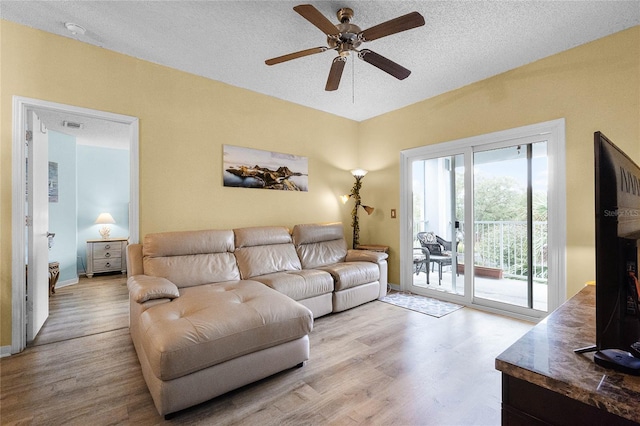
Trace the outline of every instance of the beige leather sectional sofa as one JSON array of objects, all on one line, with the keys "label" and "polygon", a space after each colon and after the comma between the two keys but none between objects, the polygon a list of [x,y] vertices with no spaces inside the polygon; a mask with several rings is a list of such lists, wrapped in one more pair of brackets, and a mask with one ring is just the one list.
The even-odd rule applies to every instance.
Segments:
[{"label": "beige leather sectional sofa", "polygon": [[309,357],[309,334],[312,330],[314,318],[348,309],[386,295],[387,283],[387,254],[346,249],[342,223],[296,225],[291,234],[285,227],[265,227],[161,233],[147,235],[142,243],[128,246],[128,286],[130,294],[130,331],[142,368],[143,374],[159,414],[166,415],[205,401],[239,387],[304,363]]}]

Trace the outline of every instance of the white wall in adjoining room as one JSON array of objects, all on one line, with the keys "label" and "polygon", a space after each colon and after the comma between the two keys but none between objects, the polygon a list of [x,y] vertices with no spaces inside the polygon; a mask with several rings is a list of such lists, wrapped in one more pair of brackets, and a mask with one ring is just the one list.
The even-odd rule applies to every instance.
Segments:
[{"label": "white wall in adjoining room", "polygon": [[[49,207],[49,232],[55,233],[49,253],[49,261],[57,261],[60,265],[60,273],[58,281],[58,285],[72,284],[78,282],[77,267],[77,234],[76,213],[77,205],[76,176],[76,137],[57,132],[52,130],[48,130],[49,151],[49,162],[57,164],[57,197],[52,198],[50,190]],[[50,172],[49,179],[53,178]]]},{"label": "white wall in adjoining room", "polygon": [[130,181],[129,150],[82,145],[77,145],[78,198],[77,219],[77,256],[81,260],[78,264],[79,273],[83,274],[86,270],[86,241],[93,239],[100,239],[99,230],[101,226],[94,223],[100,213],[107,212],[112,215],[116,223],[111,225],[110,238],[129,237],[129,219]]}]

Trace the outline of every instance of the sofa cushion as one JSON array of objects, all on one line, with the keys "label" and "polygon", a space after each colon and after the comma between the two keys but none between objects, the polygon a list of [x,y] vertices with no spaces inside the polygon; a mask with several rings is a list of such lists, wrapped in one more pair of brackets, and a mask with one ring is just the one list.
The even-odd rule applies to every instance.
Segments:
[{"label": "sofa cushion", "polygon": [[345,260],[347,262],[353,262],[357,261],[362,262],[362,261],[378,263],[387,259],[388,255],[387,253],[370,251],[368,250],[349,250]]},{"label": "sofa cushion", "polygon": [[347,254],[347,249],[346,242],[343,235],[343,228],[341,223],[332,223],[328,224],[310,224],[296,225],[293,230],[293,241],[303,269],[311,269],[334,264],[340,262],[344,262]]},{"label": "sofa cushion", "polygon": [[338,222],[333,223],[319,224],[300,224],[295,226],[292,232],[293,241],[296,246],[301,245],[334,240],[344,239],[343,228],[342,223]]},{"label": "sofa cushion", "polygon": [[234,229],[236,247],[235,252],[236,259],[242,280],[258,276],[285,271],[292,271],[302,269],[300,262],[295,250],[288,229],[284,227],[253,227],[247,228]]},{"label": "sofa cushion", "polygon": [[242,279],[247,279],[267,274],[285,271],[301,270],[301,265],[293,245],[291,244],[280,244],[278,245],[248,247],[237,249],[235,253],[237,263]]},{"label": "sofa cushion", "polygon": [[179,297],[179,291],[176,285],[167,279],[160,277],[153,277],[145,275],[136,275],[138,276],[129,277],[127,281],[127,285],[131,298],[138,303],[143,303],[149,300],[156,299],[161,299],[165,298],[172,299]]},{"label": "sofa cushion", "polygon": [[272,226],[266,226],[262,227],[256,227],[238,228],[233,230],[235,238],[235,249],[246,247],[248,247],[292,243],[292,239],[288,229],[284,227]]},{"label": "sofa cushion", "polygon": [[174,283],[180,288],[224,281],[239,280],[240,276],[233,253],[234,247],[234,235],[232,230],[202,230],[149,234],[145,237],[143,247],[143,267],[145,275],[165,278]]},{"label": "sofa cushion", "polygon": [[252,279],[263,283],[283,294],[297,301],[306,299],[324,294],[331,293],[334,288],[334,281],[331,275],[325,271],[315,270],[302,270],[298,271],[282,272],[264,275]]},{"label": "sofa cushion", "polygon": [[186,231],[170,232],[149,234],[145,236],[143,244],[143,256],[152,258],[159,257],[202,254],[232,252],[234,251],[234,233],[230,230],[201,230],[197,231]]},{"label": "sofa cushion", "polygon": [[221,282],[240,279],[239,273],[233,253],[216,253],[212,254],[205,254],[185,256],[178,256],[155,258],[144,258],[144,264],[145,274],[150,276],[163,277],[173,282],[180,288],[199,285],[209,283]]},{"label": "sofa cushion", "polygon": [[160,380],[170,380],[234,358],[303,337],[311,331],[313,322],[311,311],[286,296],[256,281],[233,281],[180,289],[180,297],[170,302],[147,309],[140,316],[141,340],[152,371]]},{"label": "sofa cushion", "polygon": [[332,276],[335,282],[335,292],[339,291],[376,281],[378,281],[380,277],[380,270],[377,264],[369,262],[344,262],[326,266],[319,268],[320,269],[329,272]]}]

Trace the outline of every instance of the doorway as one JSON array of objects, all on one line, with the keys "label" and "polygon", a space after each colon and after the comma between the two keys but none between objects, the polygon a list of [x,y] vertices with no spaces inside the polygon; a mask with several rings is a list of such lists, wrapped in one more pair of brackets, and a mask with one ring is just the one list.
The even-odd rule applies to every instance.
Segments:
[{"label": "doorway", "polygon": [[[26,163],[27,151],[25,141],[26,137],[27,119],[29,115],[36,111],[42,114],[66,114],[93,120],[102,120],[106,123],[118,123],[127,126],[129,151],[129,192],[130,200],[127,208],[129,243],[136,243],[139,239],[138,124],[138,118],[95,110],[15,96],[13,100],[13,147],[12,170],[13,189],[12,208],[12,249],[14,253],[12,263],[12,340],[11,353],[18,353],[27,346],[26,325],[32,321],[32,311],[26,299],[26,278],[24,272],[26,268],[27,257],[19,254],[26,252],[30,234],[38,240],[48,236],[34,233],[32,227],[27,225],[29,220],[25,205],[25,194],[27,189],[26,172]],[[43,262],[48,262],[48,257],[41,256],[34,261],[34,268]],[[48,293],[48,284],[38,281],[38,285],[46,285]]]},{"label": "doorway", "polygon": [[412,184],[413,198],[412,203],[413,231],[413,266],[412,287],[432,290],[460,296],[465,295],[464,276],[459,273],[460,267],[464,266],[464,245],[462,228],[464,216],[464,182],[465,168],[464,153],[452,153],[432,158],[416,159],[412,162]]},{"label": "doorway", "polygon": [[401,203],[411,214],[401,216],[401,288],[412,292],[527,319],[543,318],[563,301],[566,289],[564,259],[565,235],[564,120],[548,122],[461,140],[406,150],[401,153]]}]

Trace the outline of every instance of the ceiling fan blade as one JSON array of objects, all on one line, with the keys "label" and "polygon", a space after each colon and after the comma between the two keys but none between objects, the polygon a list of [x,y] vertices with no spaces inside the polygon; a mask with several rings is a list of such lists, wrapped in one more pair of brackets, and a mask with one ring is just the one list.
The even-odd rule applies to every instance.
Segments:
[{"label": "ceiling fan blade", "polygon": [[273,65],[284,62],[294,59],[314,54],[324,52],[329,49],[326,47],[315,47],[317,48],[312,48],[292,53],[274,58],[269,59],[265,61],[266,65]]},{"label": "ceiling fan blade", "polygon": [[400,32],[404,31],[424,25],[425,21],[422,15],[417,12],[412,12],[410,13],[382,23],[362,31],[358,36],[364,41],[369,41],[377,39]]},{"label": "ceiling fan blade", "polygon": [[315,26],[325,33],[326,35],[330,36],[332,35],[337,37],[340,33],[334,24],[313,6],[309,4],[295,6],[293,9],[302,16]]},{"label": "ceiling fan blade", "polygon": [[368,63],[386,72],[399,80],[403,80],[411,74],[411,71],[392,61],[368,49],[363,49],[358,53],[358,57]]},{"label": "ceiling fan blade", "polygon": [[340,56],[334,58],[330,71],[326,85],[325,91],[334,91],[338,89],[343,71],[346,63],[346,57]]}]

